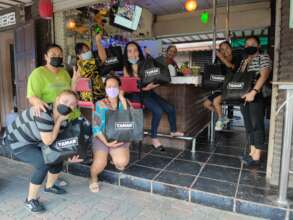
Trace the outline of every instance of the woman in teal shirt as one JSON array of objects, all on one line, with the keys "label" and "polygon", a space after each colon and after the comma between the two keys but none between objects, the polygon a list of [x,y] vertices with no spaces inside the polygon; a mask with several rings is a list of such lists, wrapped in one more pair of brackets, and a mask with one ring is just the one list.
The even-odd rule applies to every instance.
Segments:
[{"label": "woman in teal shirt", "polygon": [[103,171],[107,164],[108,155],[109,153],[112,158],[113,163],[118,170],[123,170],[128,165],[129,161],[129,143],[124,143],[116,141],[109,141],[104,134],[106,123],[106,115],[107,111],[112,110],[116,110],[121,111],[128,108],[127,101],[120,91],[119,87],[121,84],[120,80],[117,76],[113,75],[109,75],[105,80],[106,98],[101,100],[96,103],[96,108],[94,113],[93,132],[94,139],[93,144],[93,152],[94,158],[93,162],[91,166],[91,178],[89,187],[91,191],[95,193],[100,191],[99,190],[98,180],[97,176]]}]

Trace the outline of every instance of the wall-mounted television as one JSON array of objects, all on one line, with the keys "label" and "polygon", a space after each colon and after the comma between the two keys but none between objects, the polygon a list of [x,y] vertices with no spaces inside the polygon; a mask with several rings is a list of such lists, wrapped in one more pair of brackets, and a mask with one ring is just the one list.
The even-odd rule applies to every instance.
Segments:
[{"label": "wall-mounted television", "polygon": [[133,31],[137,30],[138,26],[141,16],[142,12],[142,8],[139,6],[130,4],[120,3],[117,8],[116,11],[116,13],[112,15],[111,22],[112,25],[120,27],[127,30]]}]

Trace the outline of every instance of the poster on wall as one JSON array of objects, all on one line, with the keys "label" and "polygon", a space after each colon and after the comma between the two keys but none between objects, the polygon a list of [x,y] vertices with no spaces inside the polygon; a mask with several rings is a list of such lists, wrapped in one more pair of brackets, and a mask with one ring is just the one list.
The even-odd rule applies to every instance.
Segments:
[{"label": "poster on wall", "polygon": [[289,23],[289,28],[293,28],[293,0],[290,0],[290,16],[289,20],[290,18]]}]

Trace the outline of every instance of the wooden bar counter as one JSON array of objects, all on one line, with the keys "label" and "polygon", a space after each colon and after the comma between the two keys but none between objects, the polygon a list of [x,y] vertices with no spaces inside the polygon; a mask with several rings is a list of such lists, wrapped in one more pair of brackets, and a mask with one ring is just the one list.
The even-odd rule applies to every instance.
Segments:
[{"label": "wooden bar counter", "polygon": [[[200,83],[200,77],[172,77],[171,84],[160,86],[154,91],[170,103],[175,106],[176,112],[177,130],[183,132],[187,136],[193,137],[209,123],[210,119],[210,115],[209,111],[205,110],[202,105],[204,101],[208,94],[208,92],[199,87]],[[188,143],[182,140],[176,140],[168,138],[160,138],[164,146],[169,147],[182,149],[186,147]],[[158,131],[157,133],[170,134],[170,129],[168,119],[166,114],[163,114]],[[144,121],[146,130],[150,130],[151,126],[151,121],[152,115],[149,111],[145,111],[145,119]],[[149,136],[145,142],[150,144],[151,142]]]}]

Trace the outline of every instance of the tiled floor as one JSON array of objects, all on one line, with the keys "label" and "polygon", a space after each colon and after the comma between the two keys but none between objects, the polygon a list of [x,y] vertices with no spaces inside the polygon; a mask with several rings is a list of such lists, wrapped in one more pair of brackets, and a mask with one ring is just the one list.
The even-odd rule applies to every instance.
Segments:
[{"label": "tiled floor", "polygon": [[113,165],[109,165],[106,170],[101,176],[101,178],[112,183],[153,193],[202,204],[227,210],[272,219],[285,219],[289,212],[289,209],[282,207],[278,207],[275,202],[277,193],[277,189],[266,183],[265,175],[266,163],[264,159],[260,167],[248,168],[241,163],[240,157],[245,152],[246,138],[244,132],[219,132],[216,136],[216,142],[212,145],[207,142],[207,138],[204,134],[198,138],[197,153],[192,153],[188,150],[184,151],[172,149],[168,149],[164,152],[157,151],[148,146],[143,147],[142,159],[138,159],[138,152],[136,148],[131,148],[131,162],[127,169],[122,173],[116,171]]},{"label": "tiled floor", "polygon": [[[143,146],[143,152],[140,160],[138,156],[138,149],[131,147],[131,152],[130,163],[127,169],[122,173],[117,171],[113,165],[109,164],[104,172],[101,174],[100,179],[114,184],[128,187],[152,193],[157,194],[206,205],[226,210],[271,219],[286,219],[293,211],[293,207],[280,207],[276,204],[277,188],[269,185],[265,180],[266,160],[263,160],[261,166],[250,168],[246,167],[241,163],[240,156],[245,152],[246,140],[245,133],[238,131],[217,132],[215,144],[209,144],[205,133],[197,139],[197,149],[196,153],[192,153],[188,150],[184,151],[167,148],[166,152],[161,152],[154,150],[148,145]],[[89,176],[89,165],[71,164],[68,168],[69,172],[85,177]],[[293,192],[289,191],[289,198],[293,198]],[[293,213],[290,217],[293,219]]]}]

